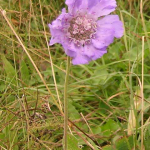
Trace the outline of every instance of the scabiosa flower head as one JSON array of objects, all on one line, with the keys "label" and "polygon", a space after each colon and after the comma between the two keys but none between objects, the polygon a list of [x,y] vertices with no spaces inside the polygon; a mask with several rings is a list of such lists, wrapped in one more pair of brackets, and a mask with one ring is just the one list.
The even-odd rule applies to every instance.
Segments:
[{"label": "scabiosa flower head", "polygon": [[80,64],[86,64],[90,62],[88,61],[95,60],[101,57],[107,52],[107,48],[113,41],[115,37],[119,38],[123,36],[123,25],[121,21],[119,19],[118,15],[108,15],[113,11],[114,11],[117,6],[116,4],[116,0],[66,0],[66,4],[68,5],[68,12],[67,14],[66,9],[62,9],[62,13],[61,14],[56,20],[51,23],[53,24],[49,24],[50,31],[52,36],[50,41],[50,45],[52,45],[56,43],[60,43],[63,47],[65,51],[65,52],[68,56],[73,57],[72,63],[75,65]]}]

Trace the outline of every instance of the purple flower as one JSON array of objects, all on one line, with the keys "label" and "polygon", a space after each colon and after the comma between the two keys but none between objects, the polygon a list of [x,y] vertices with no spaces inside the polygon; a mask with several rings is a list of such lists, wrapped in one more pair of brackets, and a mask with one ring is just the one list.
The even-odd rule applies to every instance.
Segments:
[{"label": "purple flower", "polygon": [[49,26],[52,37],[50,41],[50,45],[52,45],[56,43],[60,43],[63,47],[65,51],[65,52],[68,56],[73,57],[72,63],[75,65],[81,64],[85,64],[89,63],[89,61],[95,60],[101,57],[106,53],[107,53],[107,47],[113,42],[114,38],[114,37],[119,38],[123,36],[123,25],[121,21],[119,19],[118,15],[108,15],[113,11],[114,11],[117,6],[116,4],[116,0],[66,0],[66,4],[68,5],[68,12],[67,14],[66,9],[62,9],[62,12],[60,16],[54,21]]}]

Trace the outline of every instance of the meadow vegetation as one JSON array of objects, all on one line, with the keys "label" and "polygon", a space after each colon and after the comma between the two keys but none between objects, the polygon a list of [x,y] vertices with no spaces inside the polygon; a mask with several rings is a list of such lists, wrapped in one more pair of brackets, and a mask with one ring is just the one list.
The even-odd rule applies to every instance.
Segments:
[{"label": "meadow vegetation", "polygon": [[[68,150],[88,150],[92,149],[96,150],[100,149],[105,150],[150,150],[150,78],[150,0],[117,0],[118,6],[114,14],[118,14],[124,25],[125,30],[124,35],[121,39],[116,39],[114,43],[109,46],[108,53],[101,58],[86,65],[81,65],[71,66],[69,77],[68,93],[69,113]],[[64,83],[66,71],[67,57],[62,48],[59,44],[49,47],[48,43],[51,36],[49,31],[48,24],[52,22],[60,13],[61,9],[66,6],[64,0],[26,0],[0,0],[0,149],[5,150],[62,150],[63,126],[64,119],[62,115],[64,91]]]}]

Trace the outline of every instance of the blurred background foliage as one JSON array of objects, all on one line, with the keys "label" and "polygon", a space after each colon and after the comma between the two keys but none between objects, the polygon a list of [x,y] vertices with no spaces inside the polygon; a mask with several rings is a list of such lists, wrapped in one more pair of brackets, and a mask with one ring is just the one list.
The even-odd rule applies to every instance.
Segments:
[{"label": "blurred background foliage", "polygon": [[[117,0],[118,5],[117,9],[114,13],[119,15],[124,24],[125,30],[124,37],[118,40],[116,39],[112,45],[108,48],[108,53],[96,61],[92,61],[87,65],[71,66],[68,91],[69,97],[69,117],[70,121],[69,126],[69,141],[68,150],[76,150],[80,149],[85,150],[95,149],[110,150],[137,150],[141,148],[141,139],[143,134],[144,144],[145,150],[150,150],[150,145],[149,141],[150,135],[150,120],[149,116],[150,112],[149,108],[150,102],[150,24],[150,0],[143,0],[143,13],[140,13],[140,0]],[[6,15],[15,31],[21,39],[23,44],[30,55],[33,61],[38,68],[47,86],[51,92],[48,91],[35,68],[11,29],[8,25],[1,12],[0,15],[0,148],[6,150],[44,150],[49,149],[62,150],[63,126],[63,117],[61,114],[60,109],[63,104],[63,95],[66,64],[66,56],[61,46],[57,44],[48,48],[45,36],[49,39],[51,35],[49,34],[48,23],[50,23],[59,15],[62,8],[65,7],[65,2],[61,0],[0,0],[0,9],[6,11]],[[141,127],[141,110],[142,100],[140,83],[142,82],[142,36],[145,36],[144,45],[144,81],[143,85],[144,91],[144,117],[143,115],[144,126]],[[50,53],[52,58],[52,64],[50,60]],[[140,19],[142,15],[144,20]],[[56,79],[56,85],[53,79]],[[140,131],[143,127],[143,133]]]}]

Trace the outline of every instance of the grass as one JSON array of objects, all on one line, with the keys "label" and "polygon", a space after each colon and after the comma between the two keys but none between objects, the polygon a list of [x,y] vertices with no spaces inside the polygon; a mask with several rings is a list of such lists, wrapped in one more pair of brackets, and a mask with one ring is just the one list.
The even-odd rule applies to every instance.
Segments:
[{"label": "grass", "polygon": [[[119,15],[124,24],[125,31],[124,36],[109,46],[108,51],[102,58],[92,62],[88,65],[71,66],[69,77],[68,94],[69,115],[68,150],[76,150],[80,149],[85,150],[93,149],[112,150],[144,150],[149,150],[150,126],[149,110],[150,102],[150,54],[150,28],[149,24],[150,18],[150,2],[147,0],[117,0],[118,8],[114,13]],[[42,150],[50,149],[55,150],[62,150],[64,128],[63,109],[64,85],[67,63],[67,57],[64,53],[62,48],[59,44],[49,47],[48,43],[50,36],[49,30],[47,25],[58,16],[61,10],[65,5],[64,1],[59,0],[43,1],[37,0],[33,1],[13,0],[15,1],[1,0],[0,27],[1,27],[0,34],[0,106],[0,148],[3,150]],[[6,14],[2,10],[6,10]]]}]

